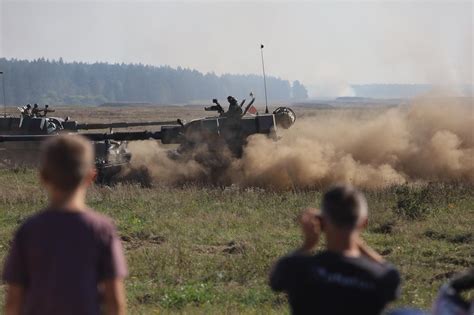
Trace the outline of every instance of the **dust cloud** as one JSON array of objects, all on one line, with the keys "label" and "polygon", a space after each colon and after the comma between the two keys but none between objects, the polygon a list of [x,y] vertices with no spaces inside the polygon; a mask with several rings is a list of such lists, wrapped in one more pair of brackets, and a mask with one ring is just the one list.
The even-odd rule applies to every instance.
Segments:
[{"label": "dust cloud", "polygon": [[280,133],[281,139],[277,142],[260,135],[250,137],[242,159],[233,159],[228,156],[224,167],[220,167],[217,172],[208,165],[191,160],[187,162],[177,162],[168,157],[166,148],[151,142],[134,143],[130,146],[134,157],[132,161],[133,165],[147,167],[154,180],[173,184],[191,181],[223,185],[235,184],[241,187],[260,187],[274,189],[322,188],[337,182],[348,182],[363,188],[380,188],[409,182],[428,181],[458,181],[474,184],[474,117],[472,100],[460,99],[425,98],[416,100],[411,104],[388,109],[372,110],[333,110],[320,115],[314,110],[315,116],[300,119],[293,127]]}]

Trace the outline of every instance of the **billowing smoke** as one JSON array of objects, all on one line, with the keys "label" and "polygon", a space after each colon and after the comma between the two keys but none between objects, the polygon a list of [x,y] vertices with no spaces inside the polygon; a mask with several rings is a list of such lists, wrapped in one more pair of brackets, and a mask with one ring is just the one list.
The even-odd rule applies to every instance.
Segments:
[{"label": "billowing smoke", "polygon": [[349,182],[361,187],[370,188],[378,188],[415,181],[458,181],[474,183],[474,119],[473,104],[459,99],[435,99],[425,98],[410,105],[370,112],[332,111],[328,114],[300,119],[293,127],[280,134],[281,139],[276,142],[261,135],[251,136],[242,159],[232,159],[225,155],[226,162],[220,164],[217,173],[211,163],[203,164],[192,160],[186,163],[173,161],[159,145],[147,142],[131,146],[134,157],[133,164],[146,166],[155,180],[170,183],[180,183],[188,181],[209,182],[213,184],[234,184],[244,187],[253,186],[276,189],[311,188],[325,187],[336,182]]}]

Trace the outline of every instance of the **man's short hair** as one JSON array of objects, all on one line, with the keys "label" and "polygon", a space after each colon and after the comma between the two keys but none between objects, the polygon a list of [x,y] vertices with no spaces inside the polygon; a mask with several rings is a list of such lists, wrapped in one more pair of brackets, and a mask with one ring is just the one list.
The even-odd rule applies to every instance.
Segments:
[{"label": "man's short hair", "polygon": [[339,185],[331,188],[324,194],[322,202],[322,214],[329,219],[331,223],[339,227],[354,229],[360,221],[367,217],[368,211],[367,202],[363,194],[350,185]]},{"label": "man's short hair", "polygon": [[60,190],[69,192],[77,189],[87,175],[94,166],[94,150],[91,142],[82,136],[76,135],[61,135],[48,140],[43,144],[42,149],[40,163],[40,173],[43,180]]}]

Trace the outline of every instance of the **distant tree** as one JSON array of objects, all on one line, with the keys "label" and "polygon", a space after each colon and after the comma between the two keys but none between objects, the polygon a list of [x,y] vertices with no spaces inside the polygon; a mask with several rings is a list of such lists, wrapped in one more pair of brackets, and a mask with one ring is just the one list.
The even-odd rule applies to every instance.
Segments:
[{"label": "distant tree", "polygon": [[306,99],[308,98],[308,94],[307,90],[304,85],[303,85],[297,80],[296,79],[293,83],[292,88],[292,98],[296,100],[301,100]]},{"label": "distant tree", "polygon": [[[116,64],[100,63],[88,64],[80,62],[65,63],[61,57],[58,61],[41,58],[33,61],[0,58],[0,70],[5,72],[6,97],[8,104],[15,105],[30,103],[71,104],[97,104],[103,102],[131,101],[136,102],[147,102],[159,104],[174,103],[185,103],[195,101],[207,102],[216,97],[223,98],[232,95],[240,99],[248,97],[248,93],[252,91],[262,101],[264,93],[262,77],[257,75],[240,75],[224,74],[220,76],[213,73],[204,74],[192,69],[179,67],[175,69],[168,66],[162,66],[158,67],[140,64]],[[288,100],[292,97],[303,98],[307,97],[306,89],[298,81],[294,82],[292,87],[287,80],[269,76],[267,80],[268,97],[270,101],[281,100]]]}]

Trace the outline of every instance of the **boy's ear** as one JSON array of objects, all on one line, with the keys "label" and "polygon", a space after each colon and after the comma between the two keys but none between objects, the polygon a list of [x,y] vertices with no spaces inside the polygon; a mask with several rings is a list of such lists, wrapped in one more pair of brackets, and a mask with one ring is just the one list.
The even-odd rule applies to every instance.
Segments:
[{"label": "boy's ear", "polygon": [[361,229],[366,229],[368,225],[368,217],[365,217],[361,222],[359,225]]},{"label": "boy's ear", "polygon": [[38,174],[39,180],[41,185],[44,186],[47,184],[47,179],[45,175],[41,170]]},{"label": "boy's ear", "polygon": [[324,231],[325,227],[325,218],[324,220],[323,216],[320,215],[316,217],[318,218],[320,225],[320,230],[323,231]]},{"label": "boy's ear", "polygon": [[98,174],[98,172],[96,168],[94,166],[92,173],[93,171],[93,174],[92,181],[95,182],[97,178]]},{"label": "boy's ear", "polygon": [[84,182],[85,182],[87,186],[89,186],[96,180],[97,176],[97,170],[95,167],[91,169],[86,177]]}]

